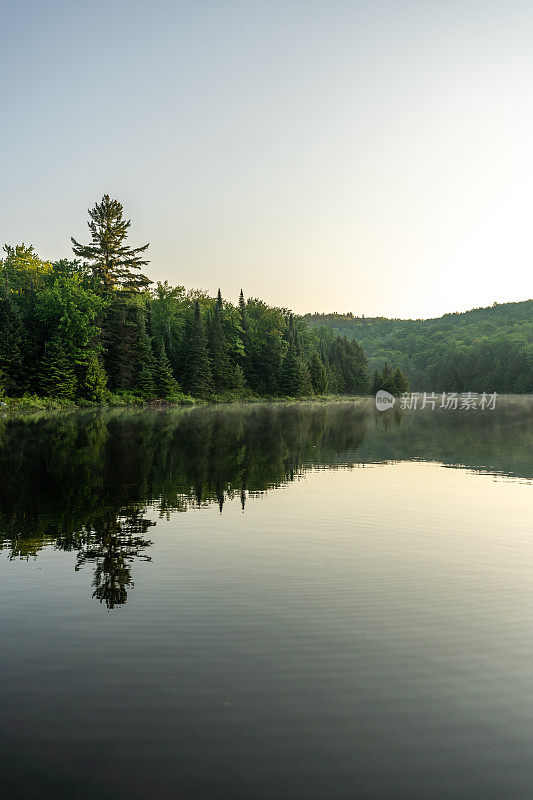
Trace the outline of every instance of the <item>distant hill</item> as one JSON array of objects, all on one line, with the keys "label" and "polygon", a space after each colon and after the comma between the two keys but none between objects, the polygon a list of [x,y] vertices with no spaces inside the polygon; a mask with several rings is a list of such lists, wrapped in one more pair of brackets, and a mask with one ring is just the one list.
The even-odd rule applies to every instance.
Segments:
[{"label": "distant hill", "polygon": [[521,302],[498,304],[461,313],[450,313],[435,319],[420,320],[356,317],[350,314],[308,314],[301,317],[311,327],[327,327],[361,344],[368,358],[371,371],[381,370],[387,361],[391,366],[399,366],[409,378],[411,389],[425,391],[468,391],[533,392],[533,299]]}]

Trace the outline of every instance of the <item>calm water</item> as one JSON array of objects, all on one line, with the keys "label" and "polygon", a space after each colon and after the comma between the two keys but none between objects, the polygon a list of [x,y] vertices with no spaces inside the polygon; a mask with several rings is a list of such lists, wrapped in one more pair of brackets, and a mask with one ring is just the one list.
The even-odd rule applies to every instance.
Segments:
[{"label": "calm water", "polygon": [[8,798],[256,800],[345,800],[356,798],[530,798],[533,787],[533,399],[500,397],[496,411],[376,413],[369,405],[272,405],[178,411],[96,412],[0,421],[0,790]]}]

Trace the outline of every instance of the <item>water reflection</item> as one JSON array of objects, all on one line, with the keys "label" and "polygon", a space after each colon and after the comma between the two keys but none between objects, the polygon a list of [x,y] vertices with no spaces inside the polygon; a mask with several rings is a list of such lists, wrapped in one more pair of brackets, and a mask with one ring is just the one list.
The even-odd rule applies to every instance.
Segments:
[{"label": "water reflection", "polygon": [[222,512],[225,499],[239,497],[244,511],[248,498],[299,478],[309,469],[344,467],[398,460],[425,460],[529,480],[533,478],[532,402],[530,398],[501,398],[495,412],[376,412],[370,403],[266,405],[159,411],[100,411],[0,421],[0,547],[11,559],[35,557],[46,545],[76,553],[76,570],[90,564],[93,570],[93,596],[109,608],[125,603],[132,584],[132,566],[137,559],[150,560],[148,530],[153,525],[154,510],[162,516],[216,503]]}]

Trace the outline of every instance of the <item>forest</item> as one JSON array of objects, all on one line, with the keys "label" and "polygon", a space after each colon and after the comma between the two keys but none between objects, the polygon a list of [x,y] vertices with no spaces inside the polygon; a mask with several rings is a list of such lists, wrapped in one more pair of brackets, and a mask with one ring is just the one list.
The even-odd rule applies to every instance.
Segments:
[{"label": "forest", "polygon": [[127,242],[131,221],[124,218],[122,204],[106,195],[89,212],[90,243],[84,244],[72,239],[73,257],[53,262],[41,259],[31,245],[4,246],[5,257],[0,261],[0,394],[5,398],[54,398],[63,403],[125,403],[158,400],[177,401],[309,396],[330,394],[361,395],[369,392],[370,382],[367,361],[362,347],[354,340],[326,328],[311,328],[287,309],[272,307],[257,298],[245,298],[242,290],[237,306],[224,299],[220,291],[215,299],[204,292],[152,281],[144,274],[148,244],[133,248]]},{"label": "forest", "polygon": [[533,393],[533,300],[502,304],[427,320],[408,320],[357,317],[350,313],[294,315],[288,308],[275,308],[256,298],[245,298],[242,290],[236,306],[224,298],[220,290],[215,298],[202,291],[151,281],[144,273],[148,244],[132,248],[127,242],[131,221],[124,218],[122,204],[106,195],[89,212],[90,241],[84,244],[72,239],[73,257],[54,261],[42,260],[31,245],[5,245],[0,265],[0,399],[14,405],[50,400],[60,404],[134,404],[157,401],[183,402],[339,395],[364,395],[382,388],[396,395],[409,390]]},{"label": "forest", "polygon": [[321,329],[325,326],[338,335],[357,340],[367,355],[371,372],[383,369],[386,363],[398,365],[415,391],[495,391],[501,393],[533,393],[533,299],[521,302],[498,304],[461,313],[450,313],[436,319],[414,320],[357,317],[352,314],[313,314],[302,316],[303,321],[312,327]]}]

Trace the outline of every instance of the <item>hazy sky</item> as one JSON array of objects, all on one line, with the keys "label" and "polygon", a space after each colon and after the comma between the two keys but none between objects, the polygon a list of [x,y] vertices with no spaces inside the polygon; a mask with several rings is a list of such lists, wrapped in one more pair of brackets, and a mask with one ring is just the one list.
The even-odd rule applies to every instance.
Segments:
[{"label": "hazy sky", "polygon": [[0,0],[0,89],[1,141],[0,240],[33,243],[43,258],[70,255],[70,236],[87,240],[87,209],[106,192],[120,199],[132,221],[132,244],[151,243],[149,274],[155,279],[216,291],[235,301],[239,291],[300,312],[317,310],[420,317],[533,296],[533,2],[529,0],[282,1],[101,2]]}]

